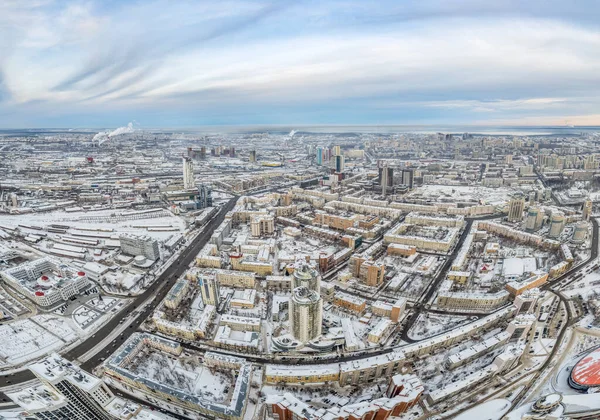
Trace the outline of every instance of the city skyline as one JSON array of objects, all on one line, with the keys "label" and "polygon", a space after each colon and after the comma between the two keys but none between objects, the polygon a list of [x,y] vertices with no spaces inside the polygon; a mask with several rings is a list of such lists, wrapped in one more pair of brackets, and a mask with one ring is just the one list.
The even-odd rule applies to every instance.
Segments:
[{"label": "city skyline", "polygon": [[467,0],[451,4],[437,1],[409,2],[401,5],[385,1],[375,5],[349,1],[283,3],[262,1],[197,2],[89,2],[40,0],[35,2],[3,2],[0,6],[0,128],[39,127],[120,127],[133,120],[141,127],[198,127],[208,125],[327,124],[402,125],[591,126],[600,124],[597,56],[600,39],[597,23],[598,13],[590,1],[568,6],[559,1],[518,3],[508,1],[489,4]]}]

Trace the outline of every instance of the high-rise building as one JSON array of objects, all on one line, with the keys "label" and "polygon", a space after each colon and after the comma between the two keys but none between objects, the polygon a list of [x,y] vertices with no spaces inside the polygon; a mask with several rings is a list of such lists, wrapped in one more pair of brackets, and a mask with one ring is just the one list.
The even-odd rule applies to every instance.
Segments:
[{"label": "high-rise building", "polygon": [[111,420],[115,418],[105,411],[104,407],[112,401],[115,397],[105,383],[98,378],[89,374],[55,353],[28,367],[40,381],[42,385],[28,391],[16,393],[10,396],[18,404],[39,419],[46,420]]},{"label": "high-rise building", "polygon": [[316,150],[316,161],[317,165],[322,165],[323,159],[323,148],[321,147],[317,147]]},{"label": "high-rise building", "polygon": [[525,226],[526,231],[531,232],[536,231],[540,229],[542,225],[544,214],[538,207],[530,207],[528,210],[526,222],[526,228]]},{"label": "high-rise building", "polygon": [[253,217],[250,224],[252,236],[258,237],[273,234],[275,230],[275,220],[273,216],[264,216],[257,216]]},{"label": "high-rise building", "polygon": [[552,215],[550,223],[550,228],[548,236],[552,238],[558,238],[562,232],[564,228],[566,221],[564,214],[560,213],[556,213]]},{"label": "high-rise building", "polygon": [[256,150],[251,150],[249,153],[249,162],[253,163],[256,162]]},{"label": "high-rise building", "polygon": [[321,147],[317,147],[316,152],[316,161],[317,165],[328,165],[330,160],[330,152],[328,148]]},{"label": "high-rise building", "polygon": [[387,187],[393,186],[393,168],[391,168],[386,165],[385,165],[381,168],[379,168],[380,176],[380,185],[382,189],[382,195],[385,196],[387,191]]},{"label": "high-rise building", "polygon": [[184,189],[193,189],[195,185],[194,175],[193,168],[193,163],[192,159],[188,157],[183,157],[183,185]]},{"label": "high-rise building", "polygon": [[345,160],[343,155],[336,155],[331,159],[333,159],[334,167],[335,172],[339,173],[343,173],[345,168]]},{"label": "high-rise building", "polygon": [[369,286],[378,286],[384,282],[385,270],[385,265],[371,261],[365,261],[360,268],[360,272],[359,277]]},{"label": "high-rise building", "polygon": [[148,236],[139,236],[125,233],[119,236],[121,251],[125,254],[133,256],[143,256],[152,261],[156,261],[160,256],[158,241]]},{"label": "high-rise building", "polygon": [[291,288],[294,289],[298,287],[305,287],[313,291],[320,292],[320,282],[321,278],[317,271],[309,266],[308,264],[303,263],[300,267],[296,267],[292,277],[292,284]]},{"label": "high-rise building", "polygon": [[582,222],[578,222],[575,226],[574,232],[571,241],[574,243],[583,243],[585,240],[587,236],[588,230],[588,223],[583,221]]},{"label": "high-rise building", "polygon": [[332,147],[332,153],[334,156],[338,156],[341,155],[341,146],[337,145]]},{"label": "high-rise building", "polygon": [[523,213],[525,206],[525,200],[522,194],[515,194],[509,202],[508,211],[508,222],[520,222],[523,218]]},{"label": "high-rise building", "polygon": [[593,203],[590,199],[586,199],[584,202],[582,210],[582,217],[585,221],[589,220],[592,212],[593,207]]},{"label": "high-rise building", "polygon": [[207,207],[211,207],[213,205],[212,194],[212,189],[204,184],[201,184],[198,189],[198,195],[196,201],[196,209],[202,209]]},{"label": "high-rise building", "polygon": [[412,189],[414,185],[414,170],[412,169],[403,169],[401,173],[402,179],[402,185],[404,185],[410,189]]},{"label": "high-rise building", "polygon": [[294,338],[304,343],[314,339],[321,335],[322,327],[322,310],[323,302],[318,292],[309,289],[306,287],[302,286],[294,289],[289,300],[289,305],[290,329]]},{"label": "high-rise building", "polygon": [[200,276],[198,279],[198,284],[200,288],[202,298],[204,305],[212,305],[218,307],[220,303],[220,293],[219,284],[215,277],[211,276]]}]

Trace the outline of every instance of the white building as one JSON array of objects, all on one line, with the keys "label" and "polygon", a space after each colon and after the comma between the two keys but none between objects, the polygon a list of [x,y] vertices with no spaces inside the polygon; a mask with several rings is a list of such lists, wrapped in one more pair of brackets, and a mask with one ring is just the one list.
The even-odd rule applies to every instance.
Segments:
[{"label": "white building", "polygon": [[323,304],[320,295],[316,292],[305,287],[301,286],[294,289],[291,297],[289,301],[289,305],[290,329],[294,337],[301,342],[305,343],[320,336],[322,329],[322,316]]},{"label": "white building", "polygon": [[43,258],[24,263],[0,273],[0,276],[13,288],[26,296],[37,304],[43,307],[47,307],[52,306],[78,295],[87,289],[91,284],[85,272],[81,271],[77,271],[59,261],[48,258]]},{"label": "white building", "polygon": [[148,236],[140,236],[129,234],[123,234],[118,238],[120,239],[121,249],[124,254],[135,256],[143,256],[151,261],[155,261],[160,258],[160,254],[158,241]]},{"label": "white building", "polygon": [[105,383],[96,377],[91,375],[55,353],[28,367],[43,384],[36,388],[22,391],[9,395],[17,404],[40,419],[45,420],[110,420],[115,418],[104,409],[115,397]]},{"label": "white building", "polygon": [[193,169],[193,162],[191,158],[185,157],[183,159],[183,185],[185,190],[193,189],[195,186],[194,174]]}]

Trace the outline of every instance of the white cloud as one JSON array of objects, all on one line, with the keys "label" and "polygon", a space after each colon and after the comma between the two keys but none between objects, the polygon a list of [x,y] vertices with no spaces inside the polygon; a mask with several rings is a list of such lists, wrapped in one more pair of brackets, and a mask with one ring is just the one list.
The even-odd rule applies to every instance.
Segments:
[{"label": "white cloud", "polygon": [[[508,115],[520,112],[583,115],[599,104],[600,34],[597,29],[549,19],[509,16],[487,12],[481,16],[461,17],[456,7],[441,9],[449,15],[426,19],[436,9],[430,5],[414,15],[422,19],[418,25],[401,23],[410,18],[399,16],[399,24],[352,26],[352,21],[340,22],[334,18],[351,14],[347,10],[369,11],[351,1],[339,16],[337,8],[313,8],[304,13],[298,6],[290,13],[279,13],[265,1],[195,2],[141,2],[101,13],[94,2],[58,3],[49,2],[25,3],[12,0],[0,3],[0,74],[11,97],[11,105],[26,110],[29,102],[43,102],[48,108],[101,110],[108,108],[186,106],[226,107],[232,104],[305,104],[310,107],[348,99],[376,110],[410,106],[427,110]],[[314,30],[320,24],[332,26],[326,30]],[[311,23],[302,29],[304,17]]]}]

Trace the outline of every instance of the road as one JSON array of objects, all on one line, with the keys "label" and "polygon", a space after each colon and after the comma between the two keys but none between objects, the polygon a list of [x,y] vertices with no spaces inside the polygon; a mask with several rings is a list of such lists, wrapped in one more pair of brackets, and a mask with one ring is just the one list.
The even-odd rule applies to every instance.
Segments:
[{"label": "road", "polygon": [[466,225],[451,255],[447,256],[445,262],[435,278],[431,282],[413,307],[413,311],[407,320],[401,334],[401,339],[408,343],[413,343],[419,341],[409,337],[408,333],[425,307],[427,303],[438,289],[440,284],[445,278],[447,273],[458,254],[471,229],[473,219],[466,220]]},{"label": "road", "polygon": [[[548,357],[536,373],[533,380],[529,381],[527,386],[513,399],[511,409],[516,408],[527,394],[529,390],[537,381],[553,360],[560,348],[564,336],[569,328],[579,321],[579,317],[574,317],[568,305],[569,301],[559,289],[561,287],[560,283],[571,275],[583,269],[597,259],[598,255],[599,231],[599,226],[597,220],[593,218],[591,220],[593,226],[592,247],[590,257],[587,261],[573,268],[540,288],[544,290],[550,290],[554,292],[565,306],[567,319],[557,337],[553,348]],[[574,279],[565,284],[568,284],[576,279]]]},{"label": "road", "polygon": [[[189,265],[201,249],[209,240],[213,232],[225,218],[226,213],[232,209],[235,205],[237,197],[234,197],[224,206],[204,228],[204,229],[180,255],[155,281],[152,286],[143,293],[135,297],[132,303],[124,308],[90,337],[74,348],[62,354],[68,360],[75,360],[96,347],[120,325],[122,320],[127,318],[142,305],[145,301],[154,296],[154,298],[143,310],[138,312],[125,330],[88,360],[80,366],[89,372],[117,349],[139,326],[154,310],[161,301],[178,278],[187,270]],[[6,387],[29,381],[35,378],[32,372],[28,369],[0,377],[0,388]],[[4,394],[0,393],[0,402],[10,401]]]}]

